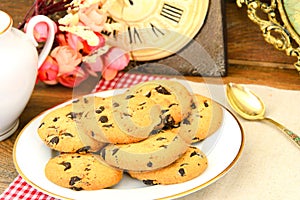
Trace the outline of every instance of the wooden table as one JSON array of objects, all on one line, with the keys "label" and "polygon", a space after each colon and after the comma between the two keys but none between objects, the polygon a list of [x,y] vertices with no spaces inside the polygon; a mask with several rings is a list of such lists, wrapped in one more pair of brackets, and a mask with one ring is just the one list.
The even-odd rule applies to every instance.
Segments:
[{"label": "wooden table", "polygon": [[[248,83],[265,85],[287,89],[300,90],[300,78],[298,72],[294,69],[293,64],[296,60],[295,58],[286,56],[284,52],[279,51],[265,42],[257,25],[253,24],[246,16],[246,7],[238,8],[234,1],[225,1],[226,14],[227,38],[228,72],[227,76],[222,78],[223,83],[231,82],[242,83]],[[15,169],[12,156],[14,143],[16,138],[24,126],[37,115],[43,111],[49,108],[72,98],[73,90],[62,86],[47,86],[39,82],[35,88],[29,103],[20,117],[20,126],[14,135],[4,141],[0,142],[0,193],[2,193],[14,179],[18,174]],[[24,14],[32,4],[33,0],[1,0],[0,5],[0,9],[6,11],[14,18],[14,27],[21,21]],[[87,93],[93,88],[97,79],[90,78],[79,87],[82,94]],[[202,77],[185,77],[189,80],[203,82]],[[214,82],[215,78],[208,78],[209,81]]]}]

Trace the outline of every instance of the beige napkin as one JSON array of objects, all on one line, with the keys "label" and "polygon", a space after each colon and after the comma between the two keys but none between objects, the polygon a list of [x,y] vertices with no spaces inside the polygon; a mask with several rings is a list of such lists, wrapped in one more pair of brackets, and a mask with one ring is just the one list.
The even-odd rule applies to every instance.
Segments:
[{"label": "beige napkin", "polygon": [[[245,147],[239,160],[235,166],[223,177],[216,182],[203,189],[182,198],[188,200],[194,199],[217,200],[223,200],[227,199],[234,200],[298,200],[300,199],[300,148],[297,147],[290,141],[275,127],[267,122],[251,121],[244,120],[238,116],[244,130],[245,138]],[[300,91],[283,90],[264,86],[252,85],[244,85],[251,89],[263,99],[267,108],[266,114],[286,126],[300,136]],[[225,89],[224,85],[211,85],[196,83],[190,83],[193,90],[206,94],[210,93],[213,99],[219,102],[226,107],[229,108],[225,95]]]}]

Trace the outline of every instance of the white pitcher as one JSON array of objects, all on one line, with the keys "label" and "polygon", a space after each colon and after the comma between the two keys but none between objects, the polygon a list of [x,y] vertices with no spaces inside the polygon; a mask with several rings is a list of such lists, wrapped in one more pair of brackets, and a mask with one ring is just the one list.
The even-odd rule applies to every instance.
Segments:
[{"label": "white pitcher", "polygon": [[[1,97],[0,106],[0,141],[4,140],[15,132],[19,124],[19,117],[27,104],[31,96],[36,80],[38,67],[39,68],[46,58],[50,51],[54,40],[55,32],[53,21],[47,17],[42,15],[34,16],[29,22],[27,27],[26,34],[18,29],[12,27],[13,21],[11,17],[6,13],[0,10],[0,99]],[[49,37],[40,55],[39,56],[36,49],[37,43],[34,39],[33,32],[34,26],[40,22],[47,22],[49,29]]]}]

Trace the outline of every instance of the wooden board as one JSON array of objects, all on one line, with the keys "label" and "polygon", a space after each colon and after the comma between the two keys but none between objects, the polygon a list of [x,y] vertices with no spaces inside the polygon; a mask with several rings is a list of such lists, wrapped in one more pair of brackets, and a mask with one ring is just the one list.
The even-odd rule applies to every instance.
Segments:
[{"label": "wooden board", "polygon": [[223,0],[210,0],[210,3],[205,23],[199,32],[195,37],[193,41],[177,53],[166,58],[149,62],[140,62],[132,63],[132,66],[128,68],[132,71],[137,71],[145,73],[158,74],[164,74],[171,75],[175,74],[197,76],[225,76],[227,71],[227,58],[226,39],[225,12]]}]

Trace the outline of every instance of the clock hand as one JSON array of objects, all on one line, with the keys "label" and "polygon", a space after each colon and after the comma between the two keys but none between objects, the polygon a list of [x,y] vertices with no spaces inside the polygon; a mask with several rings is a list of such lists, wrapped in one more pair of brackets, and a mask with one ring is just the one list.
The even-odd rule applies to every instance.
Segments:
[{"label": "clock hand", "polygon": [[133,0],[128,0],[131,6],[132,5],[134,4],[133,1]]},{"label": "clock hand", "polygon": [[126,6],[130,6],[134,5],[133,0],[124,0],[124,2]]}]

